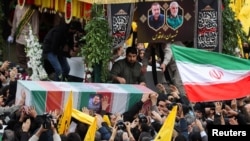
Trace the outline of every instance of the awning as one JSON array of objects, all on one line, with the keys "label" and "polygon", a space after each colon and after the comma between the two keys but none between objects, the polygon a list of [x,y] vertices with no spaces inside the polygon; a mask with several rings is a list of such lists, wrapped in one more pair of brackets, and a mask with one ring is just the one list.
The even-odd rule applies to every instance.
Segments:
[{"label": "awning", "polygon": [[65,13],[66,11],[65,3],[68,2],[72,3],[71,4],[72,9],[68,9],[71,10],[70,13],[73,17],[82,18],[88,19],[90,15],[89,11],[91,8],[91,4],[82,2],[78,0],[19,0],[17,1],[20,6],[25,5],[23,4],[36,5],[42,11],[52,11],[61,12]]}]

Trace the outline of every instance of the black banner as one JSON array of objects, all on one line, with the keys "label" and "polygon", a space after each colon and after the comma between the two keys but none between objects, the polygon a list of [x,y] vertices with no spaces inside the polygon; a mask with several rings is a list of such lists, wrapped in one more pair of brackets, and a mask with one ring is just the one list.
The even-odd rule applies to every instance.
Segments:
[{"label": "black banner", "polygon": [[130,4],[109,4],[107,5],[108,15],[108,19],[110,27],[112,32],[113,42],[113,46],[114,48],[125,45],[124,44],[130,34],[131,29],[132,19],[134,12],[134,4],[128,3]]},{"label": "black banner", "polygon": [[[192,0],[183,0],[175,2],[170,0],[163,2],[139,2],[138,4],[136,21],[138,26],[137,30],[138,36],[138,42],[161,43],[177,41],[193,41],[194,35],[194,26],[195,16],[194,12],[195,8],[195,2]],[[154,20],[158,18],[153,18],[158,13],[159,17],[158,20]],[[159,4],[160,8],[156,5]]]},{"label": "black banner", "polygon": [[196,3],[196,9],[195,30],[194,47],[201,49],[218,52],[222,52],[222,34],[221,15],[221,1],[219,0],[197,0]]}]

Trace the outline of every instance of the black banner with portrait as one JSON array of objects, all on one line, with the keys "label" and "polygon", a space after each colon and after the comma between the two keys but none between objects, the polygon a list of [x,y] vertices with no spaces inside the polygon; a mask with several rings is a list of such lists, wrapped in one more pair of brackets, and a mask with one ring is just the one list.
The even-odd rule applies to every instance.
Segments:
[{"label": "black banner with portrait", "polygon": [[175,1],[168,0],[164,2],[139,2],[137,5],[137,15],[136,19],[138,28],[137,29],[137,34],[138,34],[137,38],[138,42],[161,43],[180,41],[184,42],[187,41],[193,41],[194,33],[194,24],[195,16],[194,11],[195,7],[195,2],[191,0]]},{"label": "black banner with portrait", "polygon": [[221,52],[222,50],[222,30],[221,5],[221,1],[219,0],[197,0],[196,3],[196,10],[195,28],[194,47],[201,49],[217,52]]},{"label": "black banner with portrait", "polygon": [[113,47],[115,48],[121,46],[123,46],[124,43],[127,39],[130,34],[132,21],[133,16],[134,12],[134,4],[129,3],[127,4],[109,4],[107,5],[108,17],[108,21],[110,26],[113,39]]}]

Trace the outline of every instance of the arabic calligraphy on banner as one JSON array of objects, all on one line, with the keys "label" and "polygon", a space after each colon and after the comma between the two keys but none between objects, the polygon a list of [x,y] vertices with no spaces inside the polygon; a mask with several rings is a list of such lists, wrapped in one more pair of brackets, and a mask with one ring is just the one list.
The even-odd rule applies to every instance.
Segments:
[{"label": "arabic calligraphy on banner", "polygon": [[129,4],[110,4],[107,6],[108,12],[108,19],[110,27],[112,32],[113,42],[113,48],[116,48],[120,46],[123,46],[124,43],[130,34],[131,27],[133,14],[134,10],[134,4],[127,3]]},{"label": "arabic calligraphy on banner", "polygon": [[175,2],[170,0],[163,2],[140,2],[137,4],[137,8],[135,12],[135,19],[137,23],[137,42],[161,43],[177,41],[193,41],[194,35],[194,26],[195,16],[194,12],[195,6],[195,1],[181,1]]},{"label": "arabic calligraphy on banner", "polygon": [[221,52],[222,45],[221,42],[222,35],[221,24],[221,5],[220,1],[216,0],[199,0],[196,5],[197,5],[196,11],[197,15],[195,25],[195,37],[194,44],[196,48],[212,51],[219,52]]}]

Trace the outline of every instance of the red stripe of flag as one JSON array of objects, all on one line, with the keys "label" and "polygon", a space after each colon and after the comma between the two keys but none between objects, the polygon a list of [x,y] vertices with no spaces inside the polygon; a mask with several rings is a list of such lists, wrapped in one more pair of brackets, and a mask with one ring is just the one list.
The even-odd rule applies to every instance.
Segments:
[{"label": "red stripe of flag", "polygon": [[237,82],[225,83],[216,84],[206,85],[197,85],[185,84],[184,86],[188,97],[191,102],[213,101],[229,100],[237,98],[241,98],[246,96],[250,94],[250,88],[249,90],[250,82],[250,76],[247,77]]},{"label": "red stripe of flag", "polygon": [[46,111],[47,112],[52,111],[56,109],[62,110],[63,106],[64,91],[63,91],[55,85],[53,83],[49,83],[44,81],[39,81],[38,84],[43,87],[47,91],[46,98],[46,106],[45,104],[46,108],[45,107]]}]

